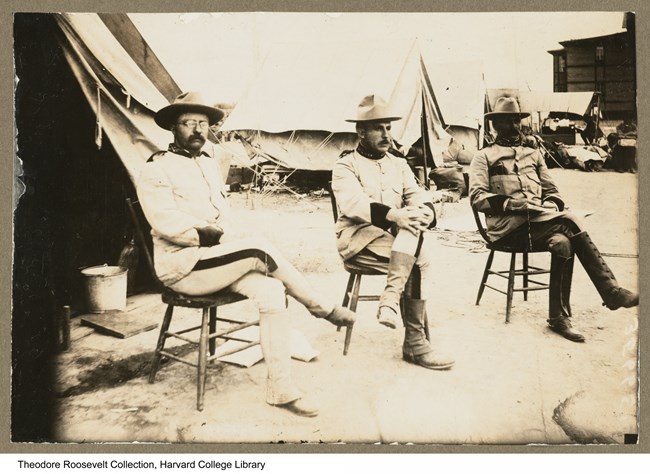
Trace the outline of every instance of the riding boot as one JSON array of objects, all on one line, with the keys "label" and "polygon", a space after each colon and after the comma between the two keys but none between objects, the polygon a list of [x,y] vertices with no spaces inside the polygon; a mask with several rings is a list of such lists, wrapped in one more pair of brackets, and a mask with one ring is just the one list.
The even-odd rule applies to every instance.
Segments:
[{"label": "riding boot", "polygon": [[352,326],[356,320],[355,313],[346,308],[331,303],[329,298],[314,289],[301,273],[281,255],[275,255],[274,259],[276,263],[276,267],[270,274],[284,284],[287,293],[305,306],[310,313],[315,317],[324,319],[337,326]]},{"label": "riding boot", "polygon": [[267,389],[266,402],[272,405],[281,405],[289,403],[302,397],[302,394],[293,381],[291,373],[290,317],[286,309],[277,311],[261,311],[259,327],[260,335],[260,344],[267,368]]},{"label": "riding boot", "polygon": [[615,277],[598,250],[594,243],[592,242],[588,233],[583,231],[569,238],[574,251],[601,297],[603,301],[603,305],[607,306],[610,310],[615,310],[621,307],[628,308],[633,307],[638,305],[639,299],[638,293],[634,293],[624,288],[620,287]]},{"label": "riding boot", "polygon": [[392,251],[388,268],[386,285],[380,299],[377,317],[380,324],[395,329],[399,321],[398,313],[400,304],[400,298],[414,266],[417,257],[402,252]]},{"label": "riding boot", "polygon": [[572,286],[572,279],[573,275],[575,259],[573,255],[571,258],[567,259],[566,266],[563,270],[561,284],[561,292],[562,304],[568,316],[572,318],[572,313],[570,303],[570,298]]},{"label": "riding boot", "polygon": [[574,342],[584,342],[585,338],[580,334],[573,331],[570,321],[571,316],[570,297],[574,258],[572,257],[568,258],[552,255],[551,260],[551,268],[549,288],[549,316],[548,323],[551,330],[559,334],[565,338]]},{"label": "riding boot", "polygon": [[403,346],[403,359],[411,363],[433,370],[443,370],[451,368],[454,364],[453,360],[436,352],[427,339],[425,327],[426,309],[424,300],[405,298],[403,303],[404,309],[405,336]]}]

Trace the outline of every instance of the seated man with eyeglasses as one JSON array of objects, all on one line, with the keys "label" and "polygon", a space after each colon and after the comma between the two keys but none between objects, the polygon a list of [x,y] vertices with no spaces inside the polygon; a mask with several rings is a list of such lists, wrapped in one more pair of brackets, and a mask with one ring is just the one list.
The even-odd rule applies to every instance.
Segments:
[{"label": "seated man with eyeglasses", "polygon": [[286,293],[302,304],[316,317],[325,319],[338,326],[348,326],[354,323],[354,313],[332,303],[330,298],[315,291],[299,271],[262,237],[251,237],[248,228],[235,233],[231,213],[224,192],[224,183],[217,162],[203,151],[210,125],[217,123],[224,115],[220,109],[207,105],[197,93],[181,94],[172,104],[161,109],[155,116],[156,124],[173,133],[174,139],[167,151],[156,152],[142,168],[137,184],[137,193],[145,215],[152,228],[155,270],[162,283],[178,292],[193,295],[203,295],[226,289],[244,295],[257,304],[260,314],[260,343],[267,366],[267,403],[282,407],[299,416],[317,416],[318,407],[298,390],[291,377],[290,326]]}]

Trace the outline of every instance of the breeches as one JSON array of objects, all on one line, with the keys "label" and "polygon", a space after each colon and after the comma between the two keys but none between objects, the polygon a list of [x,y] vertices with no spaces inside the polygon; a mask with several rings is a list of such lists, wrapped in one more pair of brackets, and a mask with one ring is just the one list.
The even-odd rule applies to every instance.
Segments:
[{"label": "breeches", "polygon": [[519,227],[512,232],[495,242],[495,244],[501,244],[518,247],[523,247],[530,251],[548,251],[557,256],[564,258],[571,258],[574,254],[569,238],[581,231],[577,223],[569,217],[559,217],[548,221],[540,222],[529,222]]},{"label": "breeches", "polygon": [[267,387],[266,402],[273,405],[287,403],[300,397],[301,393],[293,382],[291,373],[290,330],[290,318],[286,310],[287,306],[286,292],[290,293],[313,312],[327,313],[331,309],[321,307],[324,303],[314,300],[313,291],[298,271],[276,250],[266,240],[250,238],[232,242],[227,242],[209,248],[190,274],[170,287],[182,293],[196,295],[207,294],[226,289],[246,296],[258,306],[260,315],[260,343],[267,366]]},{"label": "breeches", "polygon": [[415,256],[416,260],[415,264],[421,273],[422,297],[426,299],[426,295],[431,284],[430,279],[432,271],[436,242],[431,234],[419,232],[417,236],[404,230],[398,232],[397,237],[387,232],[371,242],[360,252],[347,261],[357,267],[383,272],[387,272],[390,260],[391,252],[400,252]]},{"label": "breeches", "polygon": [[269,275],[277,269],[277,260],[282,257],[276,256],[276,252],[265,240],[252,238],[222,244],[211,247],[206,251],[202,259],[198,261],[191,273],[171,286],[173,290],[192,295],[199,295],[208,294],[225,289],[241,294],[252,300],[258,305],[260,312],[275,312],[286,308],[285,287],[281,281]]}]

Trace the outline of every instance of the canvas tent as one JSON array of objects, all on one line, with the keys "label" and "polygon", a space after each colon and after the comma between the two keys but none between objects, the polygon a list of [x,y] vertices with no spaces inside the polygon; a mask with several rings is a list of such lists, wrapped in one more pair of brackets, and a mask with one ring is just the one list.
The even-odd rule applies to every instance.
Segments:
[{"label": "canvas tent", "polygon": [[522,109],[538,115],[543,119],[547,117],[551,112],[563,113],[578,118],[590,113],[594,102],[594,92],[551,92],[529,91],[521,91],[519,96]]},{"label": "canvas tent", "polygon": [[[59,43],[85,97],[96,116],[97,145],[101,147],[101,137],[105,132],[132,179],[136,178],[141,165],[155,151],[166,148],[171,135],[157,126],[153,120],[154,112],[170,103],[182,91],[154,54],[126,14],[62,13],[53,15],[61,31]],[[230,153],[221,147],[208,144],[206,151],[225,163],[229,162]]]},{"label": "canvas tent", "polygon": [[356,142],[355,125],[344,120],[355,116],[357,103],[366,95],[373,93],[383,96],[403,119],[392,124],[392,135],[398,143],[408,147],[422,135],[422,111],[424,107],[428,132],[426,136],[429,146],[434,152],[439,152],[448,145],[450,137],[445,131],[445,126],[427,68],[422,61],[416,41],[399,41],[345,42],[330,41],[317,44],[280,44],[271,49],[247,91],[239,101],[221,129],[225,131],[237,131],[245,135],[255,148],[287,168],[310,170],[330,170],[341,151],[352,148]]},{"label": "canvas tent", "polygon": [[439,62],[438,46],[430,41],[420,41],[419,45],[422,58],[430,77],[431,83],[445,123],[447,132],[467,150],[477,150],[482,146],[483,138],[483,118],[485,110],[485,101],[486,89],[483,71],[483,62],[477,61]]},{"label": "canvas tent", "polygon": [[[153,114],[181,92],[149,49],[141,55],[147,58],[147,62],[138,64],[123,45],[129,41],[127,33],[138,34],[126,14],[114,14],[64,13],[54,15],[61,32],[58,39],[67,61],[87,101],[96,116],[96,141],[99,148],[102,144],[102,139],[104,132],[131,176],[137,176],[140,164],[154,152],[165,147],[169,140],[169,134],[159,128],[153,121]],[[143,43],[140,38],[134,37],[132,41]]]},{"label": "canvas tent", "polygon": [[[153,119],[155,111],[170,103],[181,91],[126,14],[66,13],[20,13],[15,15],[14,38],[16,73],[15,107],[18,136],[17,164],[25,171],[17,181],[27,191],[18,200],[17,219],[41,217],[40,233],[47,236],[45,254],[53,266],[52,292],[58,304],[82,305],[83,291],[79,269],[87,265],[116,264],[120,251],[130,239],[130,222],[124,204],[125,197],[135,197],[134,182],[142,166],[154,152],[167,147],[172,135],[157,126]],[[210,143],[206,150],[227,166],[232,152]],[[15,259],[19,258],[22,245],[26,248],[35,242],[16,235]],[[25,222],[25,232],[30,232],[29,223]]]},{"label": "canvas tent", "polygon": [[55,323],[65,304],[75,312],[84,309],[84,291],[79,269],[89,266],[115,263],[121,250],[130,237],[124,198],[134,196],[132,180],[140,164],[169,139],[153,126],[153,111],[176,94],[178,88],[125,15],[14,13],[13,20],[15,82],[16,172],[25,192],[18,197],[13,222],[14,241],[12,287],[12,363],[15,370],[12,379],[12,440],[17,441],[48,440],[52,412],[49,398],[52,377],[46,357],[57,349],[58,334]]}]

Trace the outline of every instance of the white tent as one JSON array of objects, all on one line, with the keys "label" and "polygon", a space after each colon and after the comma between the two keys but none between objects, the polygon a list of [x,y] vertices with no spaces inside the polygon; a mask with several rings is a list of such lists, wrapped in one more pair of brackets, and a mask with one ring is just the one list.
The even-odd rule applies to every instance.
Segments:
[{"label": "white tent", "polygon": [[289,169],[330,170],[342,150],[354,147],[356,140],[354,125],[344,120],[355,116],[357,103],[366,95],[374,93],[384,97],[402,120],[393,123],[392,134],[398,143],[409,146],[422,135],[422,109],[424,104],[428,130],[427,139],[432,150],[439,153],[448,145],[450,137],[445,131],[442,117],[425,67],[422,62],[416,41],[400,42],[389,41],[343,42],[330,41],[317,44],[278,44],[270,52],[244,97],[239,101],[221,129],[225,131],[239,131],[248,136],[253,145]]},{"label": "white tent", "polygon": [[590,112],[594,97],[594,92],[551,92],[529,91],[521,91],[519,95],[520,104],[523,110],[532,113],[540,114],[542,119],[547,117],[550,112],[566,113],[581,117]]},{"label": "white tent", "polygon": [[598,103],[597,98],[594,92],[561,92],[520,91],[519,95],[519,99],[522,110],[526,111],[531,113],[530,123],[534,131],[541,131],[545,120],[551,115],[560,116],[566,115],[567,118],[580,119],[585,115],[592,116],[593,106]]},{"label": "white tent", "polygon": [[[100,148],[105,133],[132,179],[137,177],[141,165],[157,150],[166,149],[172,135],[156,125],[153,118],[155,112],[171,102],[181,91],[172,78],[148,46],[126,14],[67,13],[53,14],[60,31],[59,41],[66,59],[85,97],[96,117],[95,141]],[[229,162],[229,153],[220,147],[207,145],[215,158]]]},{"label": "white tent", "polygon": [[483,72],[483,63],[479,61],[451,62],[443,63],[438,62],[438,53],[435,44],[429,41],[420,43],[421,54],[430,78],[448,133],[469,150],[476,150],[481,147],[483,140],[483,118],[485,110],[485,98],[486,90]]},{"label": "white tent", "polygon": [[[165,146],[170,137],[153,122],[154,111],[168,104],[170,97],[166,97],[152,82],[152,71],[142,71],[99,15],[88,13],[63,13],[54,16],[62,32],[59,41],[67,61],[96,117],[96,141],[99,148],[105,132],[132,177],[136,176],[140,165],[154,152]],[[126,26],[130,22],[124,14],[120,19]]]}]

